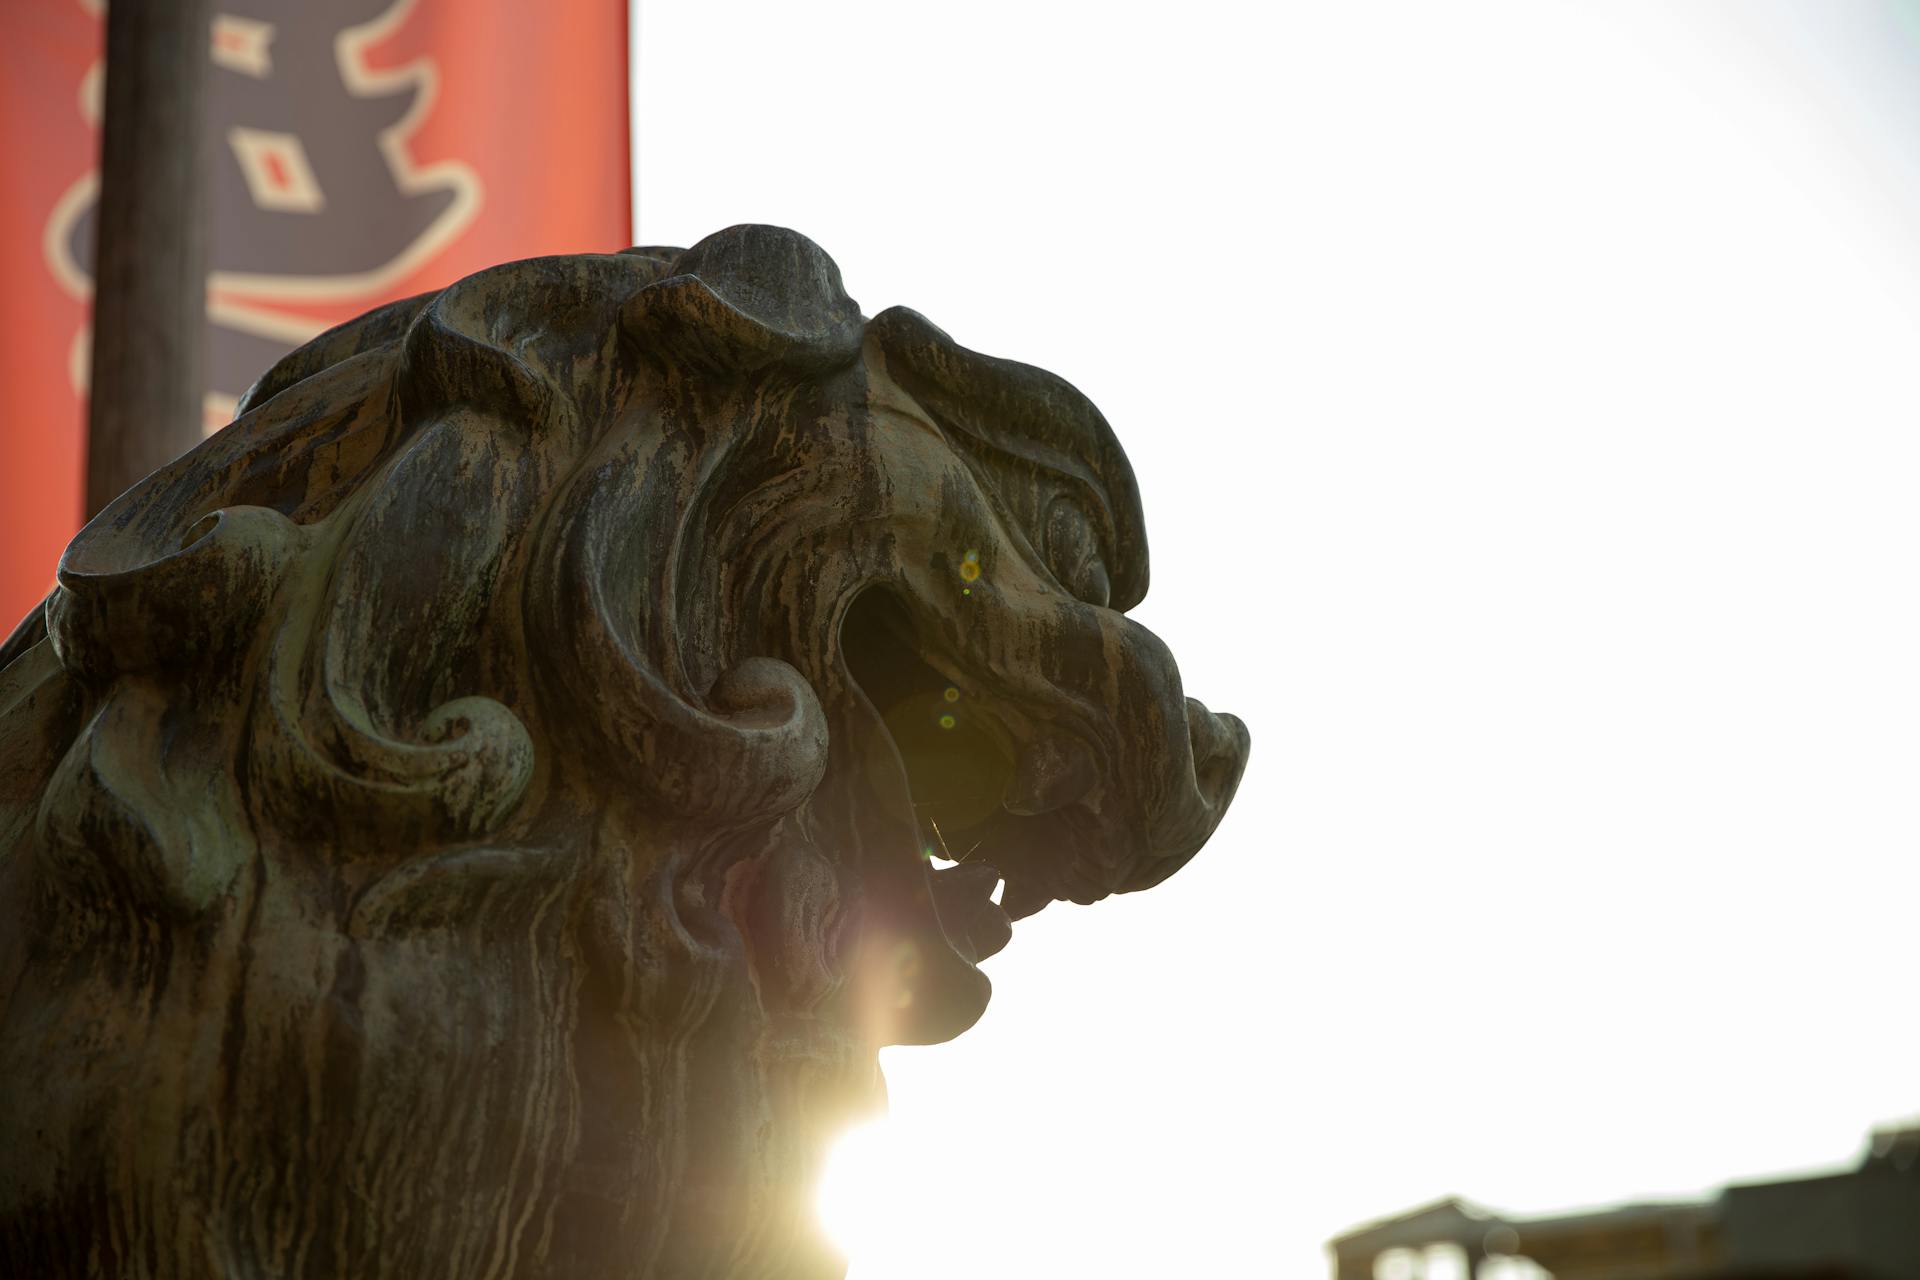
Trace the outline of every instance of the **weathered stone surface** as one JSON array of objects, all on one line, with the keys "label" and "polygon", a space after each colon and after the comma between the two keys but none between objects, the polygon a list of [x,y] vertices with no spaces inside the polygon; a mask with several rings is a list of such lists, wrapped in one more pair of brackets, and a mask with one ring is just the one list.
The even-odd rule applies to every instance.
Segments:
[{"label": "weathered stone surface", "polygon": [[911,310],[862,319],[825,254],[791,231],[738,226],[692,247],[511,263],[342,326],[285,359],[251,391],[235,424],[112,503],[67,549],[55,594],[0,652],[0,1271],[38,1277],[834,1277],[842,1268],[811,1223],[811,1185],[824,1144],[852,1117],[881,1103],[877,1047],[954,1037],[980,1016],[989,990],[976,962],[1007,943],[1010,916],[1156,884],[1200,848],[1230,798],[1248,750],[1245,729],[1187,699],[1165,646],[1123,615],[1147,586],[1141,509],[1126,459],[1094,406],[1052,374],[964,350]]}]

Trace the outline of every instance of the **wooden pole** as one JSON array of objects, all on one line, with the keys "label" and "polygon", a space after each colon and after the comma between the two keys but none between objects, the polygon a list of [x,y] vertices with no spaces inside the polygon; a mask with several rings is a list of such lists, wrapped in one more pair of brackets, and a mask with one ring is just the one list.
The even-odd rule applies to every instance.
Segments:
[{"label": "wooden pole", "polygon": [[201,440],[206,258],[207,161],[202,124],[208,74],[210,0],[116,0],[108,6],[100,198],[98,208],[86,501],[89,520],[122,491]]}]

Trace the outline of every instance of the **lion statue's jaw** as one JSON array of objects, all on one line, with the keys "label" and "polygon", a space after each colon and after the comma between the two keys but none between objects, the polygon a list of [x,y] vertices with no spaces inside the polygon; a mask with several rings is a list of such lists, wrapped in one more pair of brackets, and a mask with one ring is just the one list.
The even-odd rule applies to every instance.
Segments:
[{"label": "lion statue's jaw", "polygon": [[732,227],[692,247],[514,262],[319,336],[261,378],[232,426],[123,496],[73,540],[48,603],[0,649],[0,902],[18,927],[0,936],[0,1257],[35,1277],[831,1277],[843,1267],[811,1221],[812,1177],[833,1133],[882,1101],[877,1049],[952,1038],[980,1016],[990,988],[979,967],[1035,909],[1154,885],[1201,847],[1230,800],[1248,752],[1245,728],[1187,698],[1165,646],[1125,616],[1147,587],[1142,513],[1124,456],[1094,407],[1052,374],[968,352],[910,310],[863,318],[819,248],[780,228]]}]

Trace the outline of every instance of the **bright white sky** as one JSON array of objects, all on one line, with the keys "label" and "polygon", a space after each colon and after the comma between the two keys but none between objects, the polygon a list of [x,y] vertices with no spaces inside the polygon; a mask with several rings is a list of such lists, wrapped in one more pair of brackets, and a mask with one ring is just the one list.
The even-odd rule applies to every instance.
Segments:
[{"label": "bright white sky", "polygon": [[874,1209],[851,1215],[852,1279],[1323,1276],[1327,1236],[1450,1192],[1511,1211],[1554,1210],[1852,1161],[1869,1126],[1920,1110],[1920,1023],[1911,1014],[1920,770],[1920,22],[1893,0],[1299,3],[821,3],[640,0],[635,63],[640,240],[683,244],[736,221],[792,225],[828,249],[866,311],[912,304],[968,345],[1060,371],[1106,410],[1144,488],[1156,585],[1135,615],[1171,643],[1192,694],[1248,720],[1256,749],[1236,806],[1209,849],[1160,889],[1086,909],[1060,905],[1017,927],[984,1021],[954,1045],[886,1052],[894,1119],[848,1164]]}]

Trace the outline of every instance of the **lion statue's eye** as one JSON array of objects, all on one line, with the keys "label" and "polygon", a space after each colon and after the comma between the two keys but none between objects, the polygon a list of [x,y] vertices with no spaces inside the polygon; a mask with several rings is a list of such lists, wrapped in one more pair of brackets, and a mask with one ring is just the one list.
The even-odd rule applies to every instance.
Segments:
[{"label": "lion statue's eye", "polygon": [[1080,600],[1101,607],[1108,606],[1111,592],[1110,579],[1101,555],[1099,542],[1092,523],[1079,505],[1067,497],[1054,499],[1048,509],[1042,535],[1042,557],[1058,582]]}]

